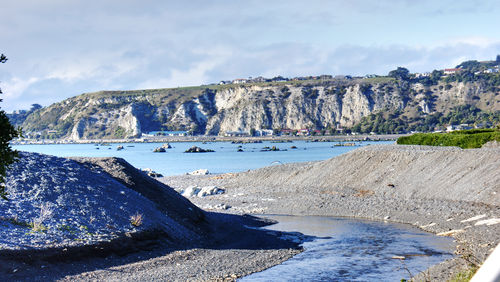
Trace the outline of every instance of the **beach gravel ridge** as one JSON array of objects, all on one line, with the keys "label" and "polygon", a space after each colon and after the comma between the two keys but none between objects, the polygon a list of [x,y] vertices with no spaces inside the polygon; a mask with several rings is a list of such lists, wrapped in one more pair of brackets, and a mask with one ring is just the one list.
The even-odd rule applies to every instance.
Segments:
[{"label": "beach gravel ridge", "polygon": [[68,247],[95,244],[119,238],[122,234],[156,230],[166,233],[173,240],[185,240],[189,238],[197,238],[196,234],[157,208],[155,203],[138,192],[131,189],[98,167],[89,167],[73,160],[34,153],[20,152],[20,160],[12,165],[7,176],[6,187],[9,200],[0,202],[0,246],[2,250],[23,250]]}]

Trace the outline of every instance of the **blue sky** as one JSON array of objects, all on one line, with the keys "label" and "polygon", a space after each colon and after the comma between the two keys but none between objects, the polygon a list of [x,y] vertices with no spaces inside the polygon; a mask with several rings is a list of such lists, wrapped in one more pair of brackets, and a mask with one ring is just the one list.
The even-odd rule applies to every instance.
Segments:
[{"label": "blue sky", "polygon": [[1,108],[9,112],[16,109],[28,109],[33,102],[45,106],[85,92],[105,90],[160,88],[206,84],[230,79],[261,76],[270,77],[280,75],[288,77],[327,74],[349,74],[354,75],[385,74],[399,66],[407,67],[412,73],[452,67],[467,59],[485,60],[494,59],[500,52],[500,30],[498,20],[500,1],[431,0],[369,0],[247,1],[232,0],[196,1],[108,0],[104,1],[30,0],[2,0],[0,23],[0,51],[9,58],[8,62],[0,65],[0,86],[3,91]]}]

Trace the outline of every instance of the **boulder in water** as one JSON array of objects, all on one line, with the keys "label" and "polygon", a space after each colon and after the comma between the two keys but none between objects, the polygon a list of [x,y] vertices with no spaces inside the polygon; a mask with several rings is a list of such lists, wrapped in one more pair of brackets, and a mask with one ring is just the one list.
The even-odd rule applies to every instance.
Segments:
[{"label": "boulder in water", "polygon": [[214,152],[214,150],[208,149],[203,149],[199,147],[195,146],[194,146],[190,148],[185,151],[185,153],[201,153],[210,152]]},{"label": "boulder in water", "polygon": [[153,152],[162,152],[160,153],[166,152],[165,148],[161,147],[158,147],[154,149]]}]

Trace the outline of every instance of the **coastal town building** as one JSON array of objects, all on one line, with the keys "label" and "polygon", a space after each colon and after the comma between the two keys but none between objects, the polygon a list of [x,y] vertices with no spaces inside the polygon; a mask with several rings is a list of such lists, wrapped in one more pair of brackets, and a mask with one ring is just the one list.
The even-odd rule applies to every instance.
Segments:
[{"label": "coastal town building", "polygon": [[460,68],[447,68],[449,69],[444,69],[443,73],[445,74],[443,75],[448,75],[455,74],[463,70]]},{"label": "coastal town building", "polygon": [[415,78],[428,77],[432,74],[429,72],[425,72],[423,73],[417,73],[413,74],[415,75]]},{"label": "coastal town building", "polygon": [[249,133],[244,131],[240,131],[242,130],[238,131],[226,131],[224,135],[224,136],[229,137],[240,137],[249,136]]},{"label": "coastal town building", "polygon": [[256,130],[255,132],[255,136],[272,136],[273,134],[273,130],[271,129],[259,129],[261,130]]},{"label": "coastal town building", "polygon": [[446,132],[451,132],[457,130],[468,130],[473,128],[474,127],[467,125],[469,124],[460,124],[458,125],[448,125],[446,128]]},{"label": "coastal town building", "polygon": [[310,135],[310,130],[306,128],[302,128],[304,129],[299,129],[297,133],[297,135],[306,136]]},{"label": "coastal town building", "polygon": [[240,79],[235,79],[231,82],[234,84],[240,84],[247,83],[248,81],[247,79],[239,78]]},{"label": "coastal town building", "polygon": [[142,134],[145,136],[187,136],[187,131],[151,131],[146,134]]},{"label": "coastal town building", "polygon": [[280,132],[281,135],[291,135],[293,134],[293,130],[291,129],[282,129]]}]

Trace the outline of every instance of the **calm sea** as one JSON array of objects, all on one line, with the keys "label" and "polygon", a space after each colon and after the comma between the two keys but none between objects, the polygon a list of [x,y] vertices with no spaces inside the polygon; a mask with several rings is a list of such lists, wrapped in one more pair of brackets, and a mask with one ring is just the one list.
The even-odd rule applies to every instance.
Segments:
[{"label": "calm sea", "polygon": [[[160,147],[163,143],[135,143],[111,144],[107,146],[97,146],[93,144],[62,144],[40,145],[17,145],[12,147],[17,150],[35,152],[63,157],[75,156],[94,157],[119,157],[126,160],[137,168],[150,168],[166,176],[184,174],[199,169],[208,169],[210,173],[239,172],[282,163],[301,162],[323,160],[342,154],[359,147],[373,144],[394,143],[390,141],[375,141],[355,142],[356,146],[335,146],[339,142],[317,142],[295,141],[291,143],[274,143],[267,141],[262,143],[240,144],[233,144],[229,142],[212,142],[204,144],[200,142],[179,142],[171,143],[173,149],[167,149],[165,153],[153,153],[154,148]],[[193,146],[198,146],[204,149],[211,149],[215,151],[210,153],[184,153],[184,151]],[[281,151],[260,151],[265,147],[271,147],[276,146]],[[123,146],[124,150],[117,150],[117,146]],[[240,147],[244,152],[237,152]],[[297,149],[291,149],[293,145]]]}]

